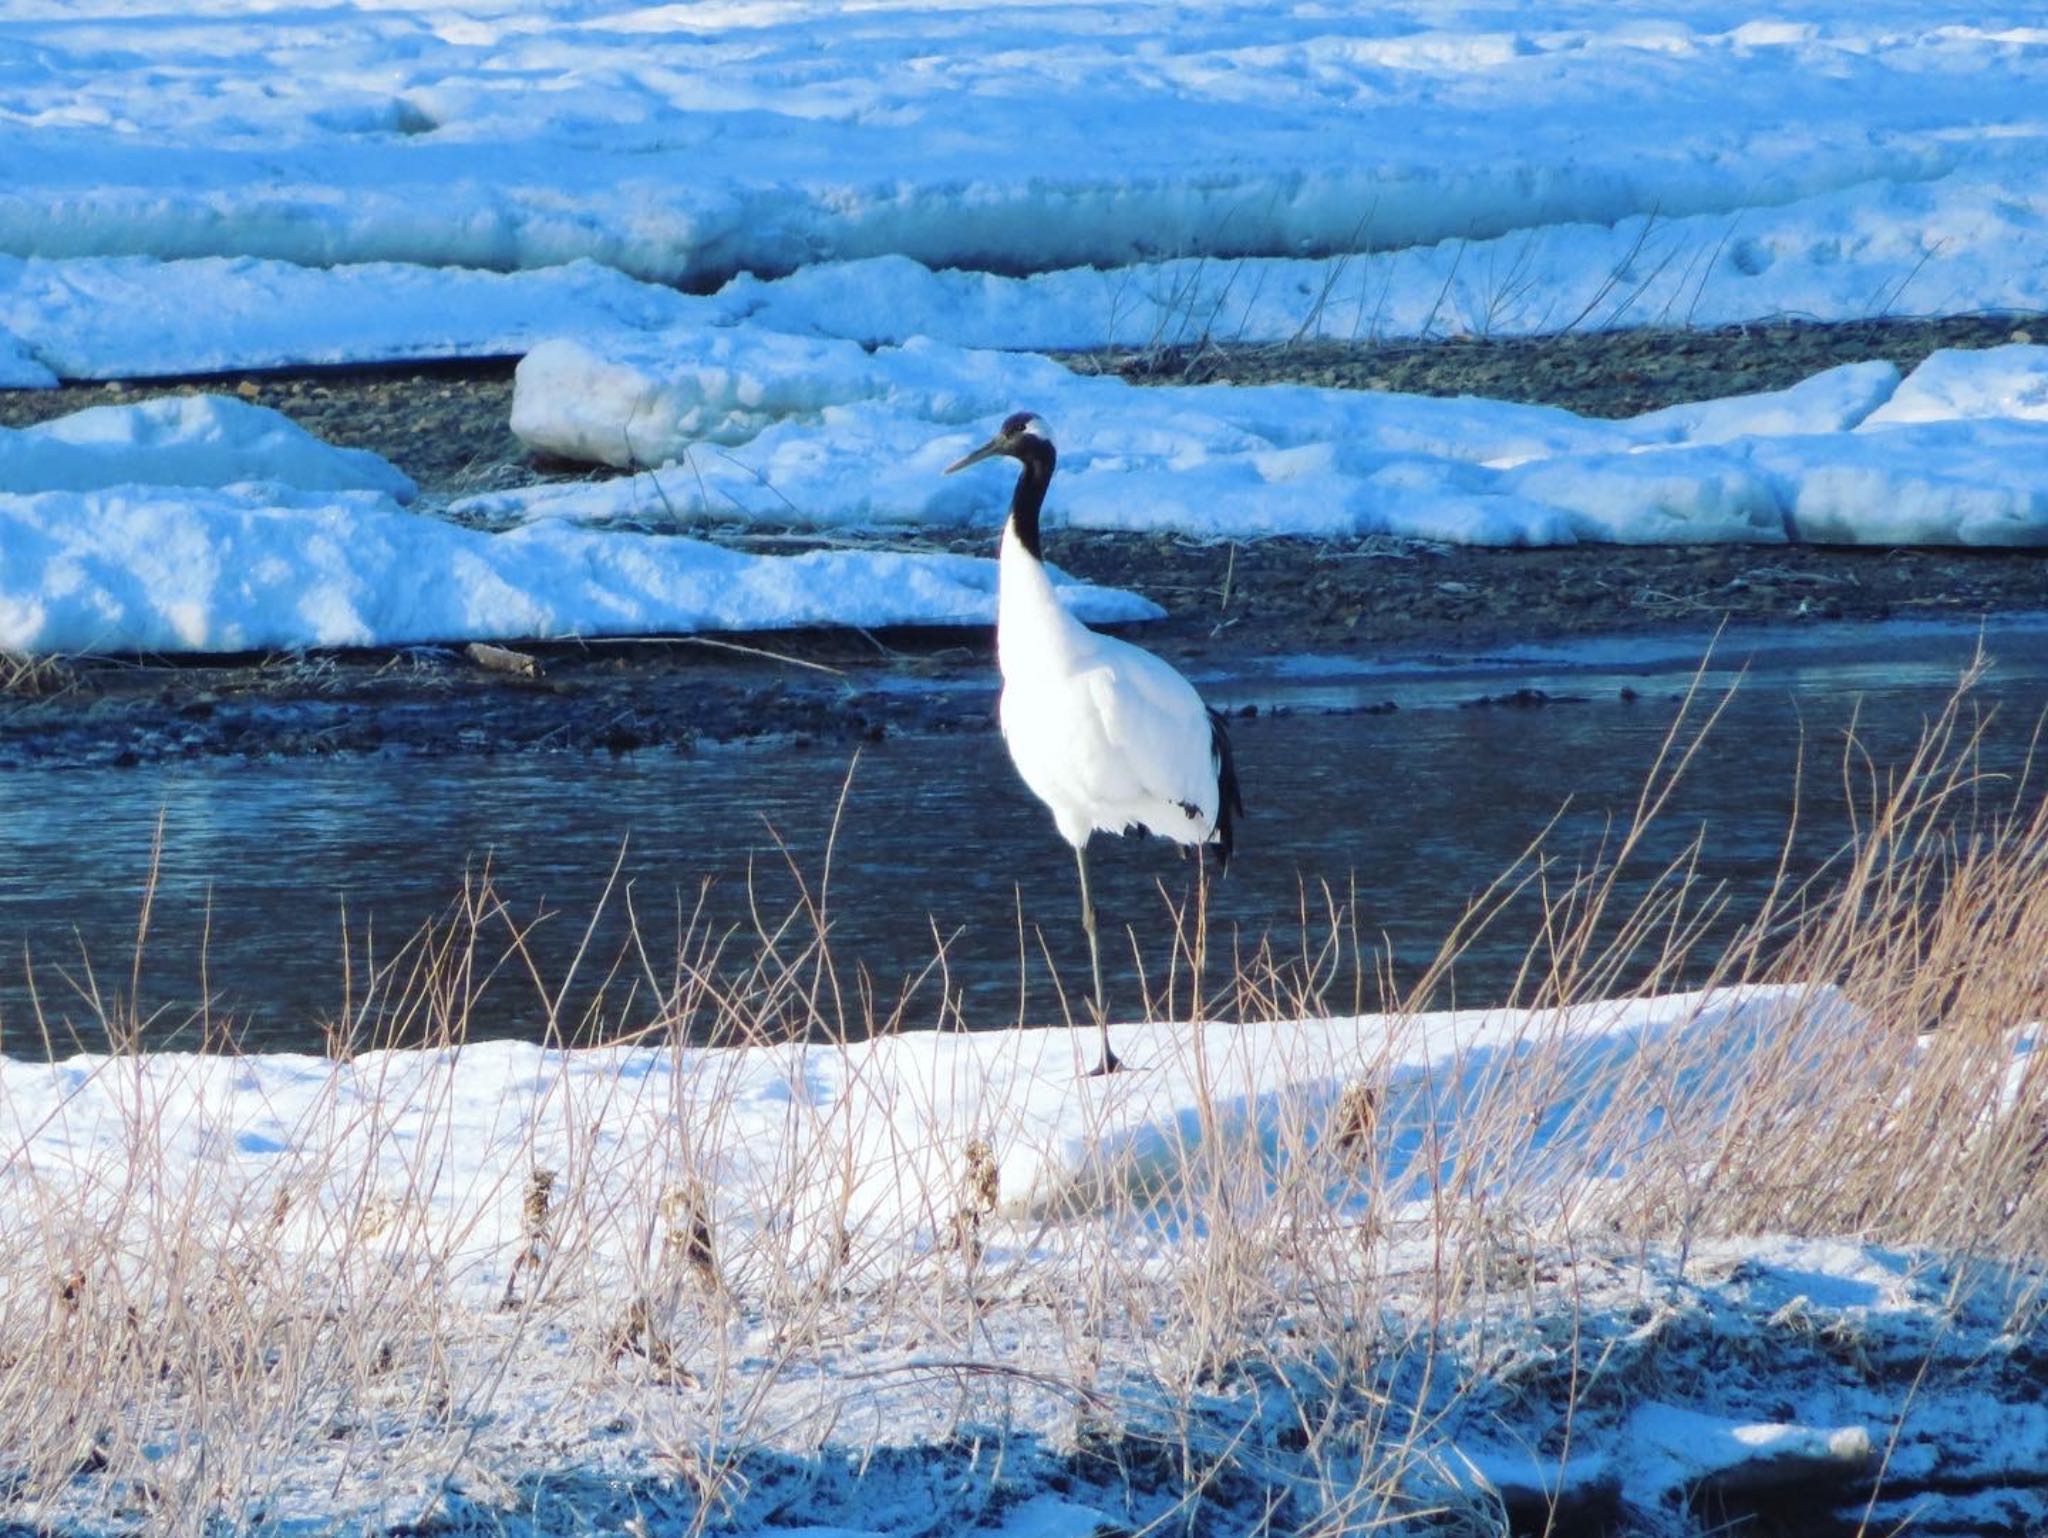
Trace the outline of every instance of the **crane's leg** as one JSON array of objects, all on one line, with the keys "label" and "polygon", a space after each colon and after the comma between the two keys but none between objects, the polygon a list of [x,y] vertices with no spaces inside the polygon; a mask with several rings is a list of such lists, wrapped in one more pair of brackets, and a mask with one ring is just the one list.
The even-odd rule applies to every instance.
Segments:
[{"label": "crane's leg", "polygon": [[1077,845],[1075,849],[1079,878],[1082,921],[1090,952],[1093,986],[1092,1009],[1101,1037],[1102,1057],[1097,1067],[1087,1076],[1100,1076],[1117,1071],[1122,1066],[1111,1048],[1106,1021],[1106,1009],[1099,952],[1099,942],[1095,910],[1089,885],[1084,845]]}]

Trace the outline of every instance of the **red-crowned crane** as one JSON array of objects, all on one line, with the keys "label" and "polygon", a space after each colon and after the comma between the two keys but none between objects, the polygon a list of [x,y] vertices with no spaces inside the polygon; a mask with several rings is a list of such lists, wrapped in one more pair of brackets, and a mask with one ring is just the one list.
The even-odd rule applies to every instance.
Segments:
[{"label": "red-crowned crane", "polygon": [[1137,646],[1090,630],[1071,615],[1057,597],[1043,563],[1039,517],[1058,455],[1042,421],[1030,412],[1008,416],[993,439],[947,468],[949,474],[995,456],[1011,457],[1021,464],[999,550],[998,661],[1003,682],[999,716],[1008,751],[1026,786],[1051,810],[1058,831],[1075,852],[1094,985],[1093,1010],[1101,1035],[1102,1059],[1093,1074],[1111,1073],[1121,1065],[1110,1047],[1095,911],[1088,880],[1086,846],[1094,830],[1122,834],[1135,826],[1199,849],[1213,842],[1221,871],[1233,850],[1235,819],[1244,812],[1224,718],[1206,707],[1191,684],[1169,664]]}]

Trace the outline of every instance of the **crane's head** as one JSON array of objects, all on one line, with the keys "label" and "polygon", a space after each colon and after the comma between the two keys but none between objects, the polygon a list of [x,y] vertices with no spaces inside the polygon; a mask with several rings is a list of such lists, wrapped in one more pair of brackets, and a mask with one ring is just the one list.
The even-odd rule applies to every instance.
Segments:
[{"label": "crane's head", "polygon": [[1022,460],[1035,457],[1050,457],[1052,444],[1044,423],[1036,414],[1026,411],[1019,411],[1006,418],[995,436],[980,447],[948,467],[945,473],[950,474],[992,457],[1000,455]]}]

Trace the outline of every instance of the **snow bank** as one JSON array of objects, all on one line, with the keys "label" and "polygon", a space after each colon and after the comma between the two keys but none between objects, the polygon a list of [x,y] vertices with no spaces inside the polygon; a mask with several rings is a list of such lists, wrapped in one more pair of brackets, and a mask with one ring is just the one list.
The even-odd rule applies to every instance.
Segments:
[{"label": "snow bank", "polygon": [[0,259],[0,386],[10,383],[6,360],[10,346],[42,376],[11,380],[23,386],[77,380],[186,375],[296,366],[516,356],[547,336],[596,328],[674,326],[705,303],[585,260],[533,272],[498,273],[387,263],[320,269],[243,257],[164,261],[149,257]]},{"label": "snow bank", "polygon": [[[483,638],[534,639],[844,625],[990,625],[997,611],[994,561],[964,556],[832,551],[782,557],[752,555],[680,537],[592,531],[552,522],[495,535],[408,512],[370,493],[112,488],[84,492],[0,495],[0,649],[21,652],[228,652],[274,648],[389,646]],[[1062,592],[1074,612],[1097,622],[1143,621],[1162,612],[1136,595],[1069,583]]]},{"label": "snow bank", "polygon": [[1454,336],[1504,337],[1637,326],[1716,326],[1790,316],[1823,321],[1867,318],[1883,302],[1906,313],[2048,310],[2048,192],[2019,204],[1995,187],[1949,179],[1907,187],[1879,184],[1738,214],[1629,218],[1612,225],[1554,224],[1497,237],[1317,258],[1261,257],[1225,263],[1195,257],[1017,275],[928,266],[901,254],[814,263],[772,280],[741,272],[712,295],[686,294],[580,258],[562,265],[503,273],[387,262],[322,268],[259,258],[0,257],[0,387],[32,387],[69,379],[163,376],[307,365],[517,356],[547,337],[696,327],[746,327],[884,346],[926,337],[960,347],[1012,351],[1139,349],[1217,342],[1378,341]]},{"label": "snow bank", "polygon": [[[575,1166],[585,1129],[601,1123],[623,1170],[645,1159],[714,1173],[719,1232],[790,1238],[792,1224],[854,1222],[871,1236],[914,1245],[933,1223],[938,1194],[954,1190],[968,1143],[983,1142],[998,1173],[995,1211],[1018,1220],[1098,1209],[1116,1193],[1160,1191],[1206,1139],[1266,1160],[1288,1156],[1282,1128],[1304,1129],[1310,1146],[1348,1084],[1366,1079],[1383,1088],[1382,1122],[1405,1159],[1454,1132],[1458,1110],[1488,1086],[1522,1071],[1599,1095],[1636,1054],[1697,1053],[1717,1041],[1735,1065],[1794,1017],[1810,1021],[1833,1013],[1826,995],[1786,988],[1594,1005],[1568,1012],[1470,1011],[1242,1026],[1162,1023],[1116,1027],[1116,1051],[1131,1071],[1091,1079],[1093,1031],[909,1032],[848,1046],[803,1044],[721,1049],[650,1047],[563,1050],[501,1040],[436,1051],[369,1052],[336,1063],[288,1054],[219,1058],[170,1053],[32,1063],[0,1059],[0,1139],[27,1152],[45,1176],[161,1160],[167,1192],[202,1174],[260,1194],[285,1172],[324,1161],[338,1130],[379,1125],[376,1146],[360,1148],[380,1189],[405,1190],[416,1149],[446,1149],[430,1203],[432,1231],[449,1236],[450,1260],[482,1293],[503,1285],[527,1169]],[[137,1101],[160,1109],[138,1122]],[[842,1176],[819,1188],[816,1169]]]},{"label": "snow bank", "polygon": [[17,493],[85,490],[123,484],[214,489],[247,482],[272,482],[306,491],[368,491],[401,502],[412,500],[417,488],[408,477],[373,452],[329,446],[274,410],[219,395],[162,397],[129,405],[92,408],[24,429],[0,428],[0,492]]},{"label": "snow bank", "polygon": [[15,335],[0,328],[0,389],[53,388],[61,382],[57,373],[38,357]]},{"label": "snow bank", "polygon": [[[488,494],[461,504],[467,515],[501,522],[557,515],[597,520],[638,515],[651,505],[692,515],[819,526],[958,525],[992,517],[1004,495],[991,476],[948,478],[941,472],[1012,409],[1035,409],[1050,422],[1063,454],[1048,521],[1073,527],[1231,537],[1390,534],[1468,544],[1819,542],[2029,546],[2048,543],[2048,425],[2028,407],[2040,348],[1935,354],[1906,383],[1883,361],[1834,368],[1786,390],[1678,406],[1615,423],[1554,408],[1299,387],[1139,387],[1113,377],[1076,375],[1045,360],[917,342],[868,352],[844,341],[748,331],[686,331],[547,343],[528,355],[516,374],[514,428],[533,448],[615,464],[674,464],[630,483]],[[1976,402],[1944,408],[1947,423],[1882,412],[1897,399]]]},{"label": "snow bank", "polygon": [[1913,423],[1967,419],[2048,421],[2048,345],[2015,344],[1974,352],[1948,350],[1934,353],[1922,363],[1890,398],[1868,415],[1862,426],[1870,431]]},{"label": "snow bank", "polygon": [[1752,459],[1779,479],[1793,536],[1810,542],[2024,547],[2048,545],[2048,421],[1981,419],[1916,424],[1879,433],[1758,442]]},{"label": "snow bank", "polygon": [[[592,530],[554,521],[497,535],[401,509],[414,484],[376,454],[327,446],[278,413],[225,397],[191,396],[96,408],[21,431],[0,429],[0,650],[19,652],[219,652],[316,646],[388,646],[479,638],[524,639],[842,625],[986,625],[995,619],[996,569],[992,560],[942,554],[825,551],[790,557],[752,555],[685,538]],[[1082,617],[1112,623],[1153,618],[1162,611],[1137,595],[1062,581],[1064,597]]]},{"label": "snow bank", "polygon": [[[2048,544],[2048,421],[2033,408],[2042,348],[1933,356],[1903,385],[1884,363],[1837,368],[1784,392],[1672,408],[1617,424],[1534,406],[1305,389],[1140,388],[1039,360],[918,343],[869,353],[850,342],[747,331],[690,331],[680,342],[546,343],[520,365],[514,420],[528,440],[557,452],[675,455],[681,461],[657,473],[488,494],[457,505],[466,526],[401,511],[412,482],[375,455],[324,445],[275,412],[221,397],[172,398],[93,410],[0,437],[0,648],[27,652],[217,651],[834,625],[987,624],[994,618],[994,564],[962,556],[835,552],[765,558],[644,531],[698,518],[828,526],[992,524],[1007,493],[1000,476],[942,473],[1008,411],[1026,403],[1050,417],[1063,449],[1053,517],[1072,526],[1228,536],[1390,533],[1462,543],[1806,541],[2024,546]],[[1138,596],[1069,584],[1068,599],[1086,620],[1124,623],[1162,612]]]},{"label": "snow bank", "polygon": [[[816,260],[902,253],[930,264],[1021,271],[1156,258],[1398,248],[1544,226],[1754,210],[1866,185],[1896,194],[1967,169],[1985,207],[2004,198],[2020,224],[2042,182],[2043,62],[2025,34],[1955,0],[1826,7],[1805,25],[1760,28],[1681,0],[1618,11],[1590,0],[1551,0],[1512,19],[1473,5],[1309,6],[1048,5],[1006,14],[924,0],[885,9],[658,8],[585,0],[451,18],[425,3],[271,16],[253,38],[237,0],[139,16],[121,0],[33,6],[14,19],[0,157],[17,170],[0,193],[0,248],[24,255],[262,256],[319,266],[387,260],[505,270],[588,258],[661,282],[791,270]],[[1778,256],[1768,233],[1741,228],[1738,265],[1757,269]],[[1907,235],[1935,248],[1962,224],[1922,218]],[[1884,305],[1911,265],[1888,262],[1867,302]],[[1491,281],[1513,295],[1521,273],[1503,265]]]},{"label": "snow bank", "polygon": [[[663,463],[698,445],[741,445],[786,417],[814,420],[827,408],[868,399],[889,389],[888,374],[853,342],[807,339],[761,330],[721,331],[694,328],[666,334],[663,344],[642,344],[629,340],[601,349],[569,340],[544,341],[522,360],[516,377],[529,383],[515,393],[510,425],[527,446],[561,457],[624,467]],[[534,381],[560,381],[554,389]]]},{"label": "snow bank", "polygon": [[1318,257],[1259,256],[1227,261],[1196,257],[1012,274],[957,268],[935,270],[902,255],[816,264],[774,279],[738,274],[696,318],[885,344],[925,336],[976,349],[1078,350],[1305,341],[1369,342],[1436,337],[1505,337],[1642,327],[1710,327],[1781,318],[1836,322],[1877,316],[2048,310],[2048,187],[2007,185],[1969,170],[1922,182],[1875,181],[1764,206],[1672,218],[1669,209],[1597,223],[1545,218],[1506,234],[1476,239],[1466,230],[1439,240]]}]

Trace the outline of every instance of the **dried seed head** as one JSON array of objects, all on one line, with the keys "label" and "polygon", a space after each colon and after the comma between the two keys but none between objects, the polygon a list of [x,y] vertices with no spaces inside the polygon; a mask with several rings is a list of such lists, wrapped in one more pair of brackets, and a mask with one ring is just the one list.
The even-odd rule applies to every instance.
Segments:
[{"label": "dried seed head", "polygon": [[998,1203],[1000,1175],[990,1144],[978,1138],[969,1141],[966,1147],[966,1170],[961,1209],[984,1216],[993,1214]]},{"label": "dried seed head", "polygon": [[401,1209],[400,1204],[389,1196],[377,1195],[366,1202],[358,1213],[355,1225],[355,1237],[362,1242],[375,1239],[392,1227]]},{"label": "dried seed head", "polygon": [[1342,1155],[1354,1161],[1364,1160],[1372,1147],[1380,1114],[1380,1093],[1377,1086],[1363,1081],[1351,1081],[1343,1090],[1331,1118],[1329,1136],[1332,1146]]},{"label": "dried seed head", "polygon": [[999,1171],[988,1142],[978,1138],[967,1142],[959,1208],[953,1216],[942,1247],[959,1251],[971,1266],[979,1265],[983,1252],[981,1232],[984,1219],[994,1214],[999,1195]]},{"label": "dried seed head", "polygon": [[517,1283],[522,1269],[528,1266],[540,1267],[544,1262],[549,1239],[548,1229],[551,1212],[551,1192],[557,1178],[555,1170],[537,1168],[532,1171],[523,1205],[525,1232],[523,1245],[508,1273],[506,1288],[500,1303],[501,1310],[510,1310],[519,1306]]},{"label": "dried seed head", "polygon": [[708,1197],[703,1185],[692,1178],[670,1188],[660,1199],[658,1209],[668,1228],[663,1251],[696,1274],[714,1290],[722,1285],[717,1270]]},{"label": "dried seed head", "polygon": [[558,1175],[552,1169],[537,1168],[532,1171],[524,1203],[524,1213],[527,1237],[536,1243],[546,1238],[551,1206],[551,1192]]}]

